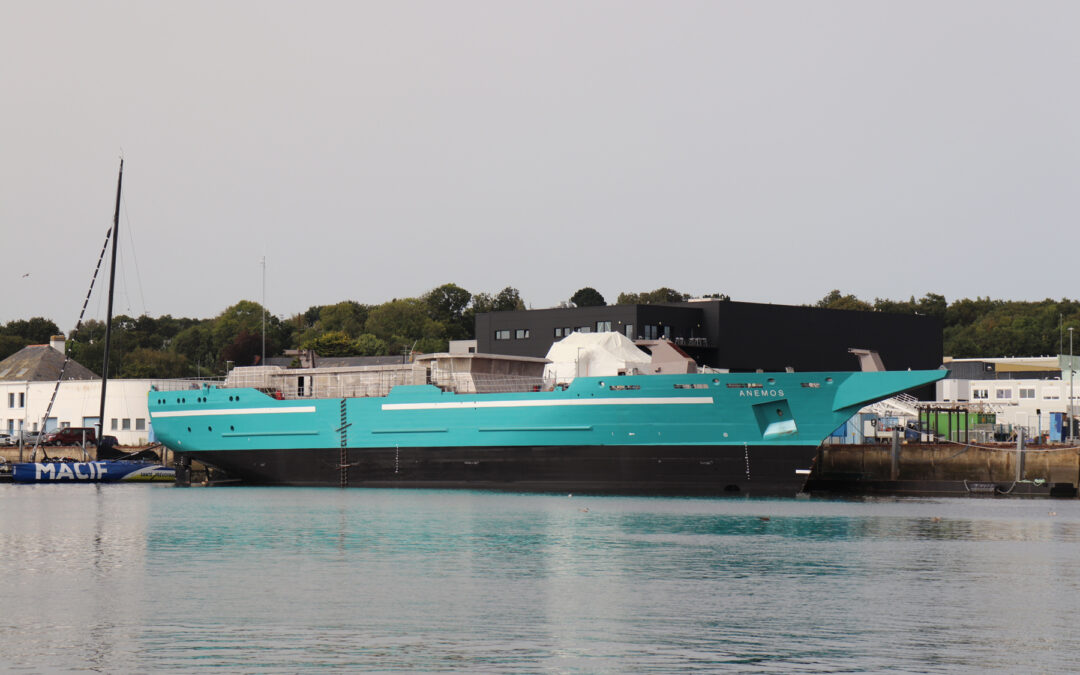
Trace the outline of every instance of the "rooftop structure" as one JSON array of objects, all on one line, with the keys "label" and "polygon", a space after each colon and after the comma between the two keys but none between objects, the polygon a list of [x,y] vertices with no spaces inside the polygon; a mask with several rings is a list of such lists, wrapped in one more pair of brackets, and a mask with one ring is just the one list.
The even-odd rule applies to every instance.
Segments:
[{"label": "rooftop structure", "polygon": [[28,381],[32,382],[49,381],[56,382],[63,368],[65,380],[86,380],[99,379],[101,377],[75,361],[69,361],[65,370],[64,367],[64,336],[54,336],[49,345],[30,345],[13,354],[0,362],[0,381]]}]

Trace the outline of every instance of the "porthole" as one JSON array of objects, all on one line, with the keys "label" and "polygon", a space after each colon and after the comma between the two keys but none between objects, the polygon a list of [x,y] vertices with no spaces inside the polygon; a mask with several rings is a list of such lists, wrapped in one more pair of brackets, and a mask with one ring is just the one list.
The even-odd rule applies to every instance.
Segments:
[{"label": "porthole", "polygon": [[769,385],[775,385],[776,381],[775,378],[771,378],[770,376],[767,381]]},{"label": "porthole", "polygon": [[605,383],[602,381],[601,381],[598,383],[599,387],[603,387]]},{"label": "porthole", "polygon": [[211,432],[212,432],[212,426],[208,426],[208,431]]},{"label": "porthole", "polygon": [[187,431],[190,433],[192,431],[191,427],[187,427]]},{"label": "porthole", "polygon": [[719,384],[719,380],[718,378],[714,378],[712,381],[714,385],[718,385]]},{"label": "porthole", "polygon": [[235,429],[233,425],[230,425],[230,431],[235,431]]},{"label": "porthole", "polygon": [[833,378],[829,377],[825,377],[825,382],[830,384],[833,383]]}]

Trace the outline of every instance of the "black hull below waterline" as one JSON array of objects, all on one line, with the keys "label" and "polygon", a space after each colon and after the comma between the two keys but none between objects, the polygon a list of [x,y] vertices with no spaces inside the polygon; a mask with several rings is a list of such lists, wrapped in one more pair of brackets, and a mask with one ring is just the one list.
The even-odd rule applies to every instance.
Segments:
[{"label": "black hull below waterline", "polygon": [[177,454],[183,478],[183,465],[194,460],[225,472],[229,478],[250,485],[495,489],[500,490],[633,494],[769,496],[792,497],[801,492],[817,452],[817,447],[794,445],[752,446],[566,446],[461,448],[400,447],[378,448],[203,451]]}]

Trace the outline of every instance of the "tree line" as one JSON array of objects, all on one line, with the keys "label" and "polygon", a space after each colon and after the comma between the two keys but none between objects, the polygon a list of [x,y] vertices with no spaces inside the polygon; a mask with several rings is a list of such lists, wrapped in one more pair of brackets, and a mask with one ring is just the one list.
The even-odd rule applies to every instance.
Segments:
[{"label": "tree line", "polygon": [[1080,328],[1080,302],[1071,299],[1031,301],[994,300],[990,298],[960,299],[949,303],[943,295],[929,293],[918,299],[911,297],[907,302],[877,298],[870,302],[834,289],[813,306],[825,308],[927,315],[941,318],[943,325],[943,342],[944,354],[958,358],[1009,356],[1036,356],[1068,353],[1068,328]]},{"label": "tree line", "polygon": [[[317,305],[285,319],[266,312],[265,349],[266,356],[279,356],[289,349],[311,349],[321,356],[371,356],[446,351],[450,340],[473,339],[477,313],[526,309],[518,290],[509,286],[495,293],[473,293],[450,282],[417,297],[396,299],[372,306],[349,300],[329,305]],[[263,354],[263,306],[243,299],[210,319],[118,315],[114,317],[109,377],[130,378],[169,378],[222,375],[230,365],[255,365]],[[904,301],[876,298],[871,302],[835,289],[811,306],[834,309],[928,315],[939,317],[944,325],[944,353],[955,357],[1048,355],[1068,350],[1068,327],[1080,327],[1080,302],[1066,299],[1030,302],[995,300],[980,297],[947,302],[944,296],[931,293]],[[43,344],[60,331],[52,320],[36,317],[26,320],[14,320],[0,326],[0,360],[30,344]],[[68,337],[69,356],[94,372],[101,373],[104,350],[105,323],[90,319]],[[691,295],[666,287],[650,291],[620,293],[614,304],[652,304],[687,301]],[[586,286],[559,305],[565,307],[603,306],[609,303],[596,289]],[[730,301],[729,296],[715,292],[704,297]]]}]

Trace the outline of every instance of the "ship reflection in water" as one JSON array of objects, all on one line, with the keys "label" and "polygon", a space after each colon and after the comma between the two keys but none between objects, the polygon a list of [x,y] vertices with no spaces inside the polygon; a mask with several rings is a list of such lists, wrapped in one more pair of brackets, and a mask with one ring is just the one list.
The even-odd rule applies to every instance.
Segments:
[{"label": "ship reflection in water", "polygon": [[1080,643],[1072,625],[1073,595],[1061,591],[1079,585],[1080,503],[1071,501],[920,500],[864,501],[633,498],[422,490],[326,490],[291,488],[172,489],[163,487],[0,485],[0,581],[7,609],[0,630],[5,669],[39,671],[165,672],[169,671],[326,672],[341,670],[543,672],[712,671],[765,672],[970,671],[1070,670]]}]

